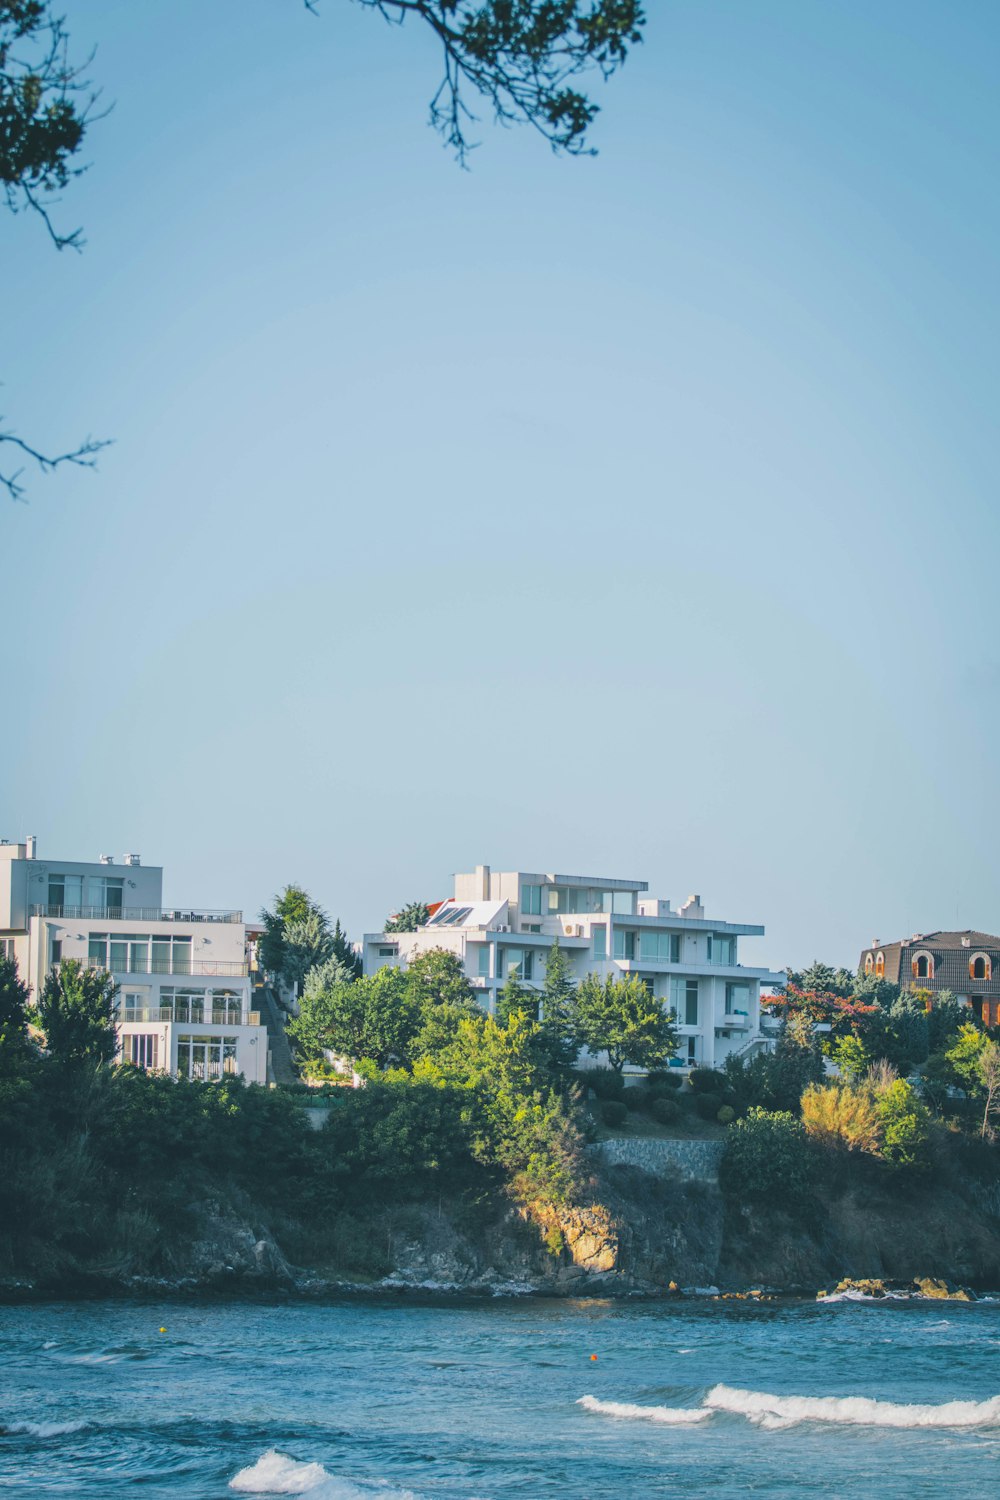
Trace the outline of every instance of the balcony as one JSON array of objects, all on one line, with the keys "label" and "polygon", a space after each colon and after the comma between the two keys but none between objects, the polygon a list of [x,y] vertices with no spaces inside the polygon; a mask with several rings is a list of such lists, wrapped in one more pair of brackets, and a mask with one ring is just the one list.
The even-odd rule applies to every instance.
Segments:
[{"label": "balcony", "polygon": [[182,1024],[229,1026],[260,1025],[260,1013],[256,1011],[244,1012],[238,1007],[196,1006],[127,1007],[117,1015],[118,1021],[124,1023],[174,1022]]},{"label": "balcony", "polygon": [[105,958],[87,957],[82,960],[86,968],[124,975],[169,975],[175,977],[198,976],[247,977],[249,964],[245,961],[191,960],[186,957],[176,957],[172,960],[112,958],[109,963]]},{"label": "balcony", "polygon": [[715,1024],[715,1029],[748,1029],[751,1025],[749,1014],[743,1011],[735,1011],[716,1019]]},{"label": "balcony", "polygon": [[143,907],[64,906],[52,904],[34,904],[31,910],[31,916],[76,920],[89,920],[104,921],[200,923],[205,922],[240,924],[243,920],[243,911],[215,909],[170,909]]}]

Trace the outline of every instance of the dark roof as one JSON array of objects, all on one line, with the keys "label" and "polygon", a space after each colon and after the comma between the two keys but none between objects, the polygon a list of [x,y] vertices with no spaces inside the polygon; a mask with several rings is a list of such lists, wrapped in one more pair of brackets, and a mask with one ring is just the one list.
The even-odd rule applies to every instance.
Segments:
[{"label": "dark roof", "polygon": [[[938,931],[915,934],[899,942],[874,944],[862,951],[859,968],[863,973],[867,955],[883,954],[885,961],[885,978],[904,987],[919,987],[934,990],[948,989],[960,994],[1000,995],[1000,937],[970,929],[962,931]],[[992,978],[988,980],[970,978],[969,960],[980,951],[991,958]],[[934,960],[934,977],[916,979],[912,973],[912,961],[919,952],[929,952]]]}]

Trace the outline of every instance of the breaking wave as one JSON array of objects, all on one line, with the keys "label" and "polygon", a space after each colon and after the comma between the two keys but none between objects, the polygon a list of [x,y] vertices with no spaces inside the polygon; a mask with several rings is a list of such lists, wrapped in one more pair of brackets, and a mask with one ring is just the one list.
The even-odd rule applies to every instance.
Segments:
[{"label": "breaking wave", "polygon": [[0,1435],[24,1435],[42,1438],[61,1436],[79,1431],[90,1425],[84,1420],[64,1422],[32,1422],[28,1421],[0,1422]]},{"label": "breaking wave", "polygon": [[277,1494],[308,1495],[315,1500],[373,1500],[374,1495],[384,1500],[416,1500],[412,1493],[384,1486],[364,1486],[331,1474],[319,1463],[298,1462],[272,1449],[263,1454],[255,1464],[240,1471],[229,1483],[229,1488],[237,1493],[271,1495]]},{"label": "breaking wave", "polygon": [[862,1396],[831,1397],[782,1396],[727,1387],[721,1384],[714,1387],[705,1398],[704,1406],[709,1410],[739,1414],[766,1429],[784,1428],[803,1422],[816,1422],[897,1428],[969,1428],[1000,1425],[1000,1396],[981,1401],[956,1400],[937,1405],[895,1403]]},{"label": "breaking wave", "polygon": [[622,1419],[642,1420],[669,1425],[686,1425],[700,1422],[718,1412],[739,1415],[765,1430],[777,1430],[808,1422],[891,1428],[965,1428],[1000,1427],[1000,1395],[982,1401],[956,1400],[937,1405],[895,1403],[862,1396],[833,1397],[784,1396],[718,1385],[708,1392],[699,1408],[675,1408],[598,1400],[590,1395],[579,1398],[577,1404],[589,1411]]},{"label": "breaking wave", "polygon": [[603,1401],[586,1394],[578,1400],[577,1404],[590,1411],[618,1418],[639,1419],[670,1425],[681,1425],[699,1422],[710,1416],[709,1408],[674,1408],[662,1406],[645,1406],[637,1404]]}]

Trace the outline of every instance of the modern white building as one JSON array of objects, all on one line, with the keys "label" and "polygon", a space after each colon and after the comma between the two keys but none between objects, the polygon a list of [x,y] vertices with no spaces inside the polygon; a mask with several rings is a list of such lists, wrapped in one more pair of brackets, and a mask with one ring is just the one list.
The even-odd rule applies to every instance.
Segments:
[{"label": "modern white building", "polygon": [[764,934],[763,926],[707,918],[699,896],[693,896],[677,911],[668,901],[647,896],[647,882],[535,872],[496,872],[479,865],[473,873],[455,875],[453,896],[433,906],[427,924],[413,932],[366,934],[362,951],[365,974],[385,965],[404,967],[417,955],[437,947],[455,953],[490,1013],[507,976],[515,969],[522,984],[539,990],[543,985],[547,953],[557,937],[577,983],[587,974],[638,974],[676,1018],[680,1042],[675,1064],[681,1066],[717,1066],[731,1053],[747,1054],[770,1043],[770,1033],[760,1030],[760,987],[784,984],[785,974],[739,964],[738,940]]},{"label": "modern white building", "polygon": [[244,1075],[248,1081],[264,1083],[267,1077],[267,1032],[252,1005],[247,933],[241,911],[163,908],[161,868],[142,865],[138,855],[126,854],[118,864],[110,855],[93,862],[39,859],[33,837],[20,844],[0,841],[0,953],[12,955],[35,1000],[51,968],[67,958],[110,973],[118,984],[118,1032],[122,1059],[142,1067],[194,1079],[217,1079],[230,1072]]}]

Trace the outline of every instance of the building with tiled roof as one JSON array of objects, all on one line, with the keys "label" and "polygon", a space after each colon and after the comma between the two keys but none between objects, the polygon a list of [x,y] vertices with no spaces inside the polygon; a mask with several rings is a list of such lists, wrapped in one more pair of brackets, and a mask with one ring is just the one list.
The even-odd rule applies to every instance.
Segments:
[{"label": "building with tiled roof", "polygon": [[861,955],[859,971],[866,975],[884,978],[908,990],[925,989],[932,993],[950,991],[966,1004],[989,1026],[1000,1025],[1000,936],[971,930],[919,933],[899,942],[882,944],[877,939]]}]

